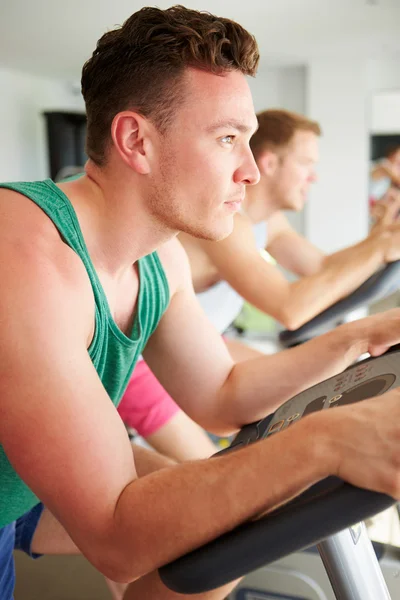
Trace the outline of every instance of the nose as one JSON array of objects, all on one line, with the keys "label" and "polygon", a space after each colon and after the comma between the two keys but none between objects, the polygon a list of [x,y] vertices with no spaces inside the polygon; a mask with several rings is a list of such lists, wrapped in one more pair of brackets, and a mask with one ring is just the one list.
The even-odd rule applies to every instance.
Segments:
[{"label": "nose", "polygon": [[236,183],[241,183],[247,185],[254,185],[258,183],[260,179],[260,173],[252,152],[248,149],[242,162],[241,166],[236,170],[234,179]]}]

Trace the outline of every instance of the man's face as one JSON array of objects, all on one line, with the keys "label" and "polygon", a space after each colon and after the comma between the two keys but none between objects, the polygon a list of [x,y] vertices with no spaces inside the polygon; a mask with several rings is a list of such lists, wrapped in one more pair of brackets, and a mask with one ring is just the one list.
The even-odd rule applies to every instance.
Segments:
[{"label": "man's face", "polygon": [[251,94],[245,77],[236,70],[220,76],[189,68],[185,75],[186,97],[176,114],[165,135],[160,135],[157,156],[159,168],[155,170],[150,201],[151,211],[158,220],[172,229],[185,232],[200,238],[214,240],[221,239],[229,235],[233,227],[233,215],[239,210],[246,186],[259,182],[259,173],[249,146],[249,141],[257,126]]},{"label": "man's face", "polygon": [[277,196],[276,200],[280,209],[285,210],[293,210],[298,211],[303,208],[307,198],[311,184],[316,181],[316,166],[319,157],[318,138],[313,132],[307,131],[297,131],[288,146],[278,157],[278,164],[273,176],[273,189]]}]

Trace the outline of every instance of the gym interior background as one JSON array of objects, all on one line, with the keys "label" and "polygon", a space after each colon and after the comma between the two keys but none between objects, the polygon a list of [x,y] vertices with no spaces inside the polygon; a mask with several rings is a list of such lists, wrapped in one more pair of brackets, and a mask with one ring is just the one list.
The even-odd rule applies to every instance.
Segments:
[{"label": "gym interior background", "polygon": [[[261,51],[261,65],[256,79],[250,80],[256,110],[279,107],[303,113],[322,123],[321,162],[318,168],[319,179],[302,214],[289,217],[294,226],[320,248],[329,252],[354,243],[365,237],[368,229],[368,180],[373,136],[400,135],[400,0],[283,0],[185,0],[185,6],[207,10],[238,21],[256,35]],[[79,126],[84,111],[79,82],[81,68],[101,34],[147,3],[136,0],[71,0],[67,3],[56,0],[2,0],[0,7],[0,181],[43,179],[51,174],[46,113],[72,113],[71,119]],[[21,575],[17,583],[16,600],[81,598],[99,600],[109,597],[102,580],[79,559],[50,558],[42,567],[22,557],[18,564]],[[35,573],[38,591],[24,588],[23,572]],[[57,582],[57,595],[48,583],[52,571]],[[157,5],[165,9],[174,2],[158,0]]]}]

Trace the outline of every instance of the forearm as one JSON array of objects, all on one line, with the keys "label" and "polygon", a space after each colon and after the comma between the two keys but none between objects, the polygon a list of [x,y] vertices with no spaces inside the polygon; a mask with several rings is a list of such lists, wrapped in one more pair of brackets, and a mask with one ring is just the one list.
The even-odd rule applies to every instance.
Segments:
[{"label": "forearm", "polygon": [[264,353],[261,352],[246,344],[235,339],[225,337],[225,342],[231,356],[234,362],[242,362],[242,361],[259,357],[264,356]]},{"label": "forearm", "polygon": [[[289,431],[242,450],[219,458],[193,463],[188,463],[160,471],[130,484],[121,495],[115,513],[114,545],[118,547],[118,559],[121,570],[119,578],[124,579],[140,576],[209,541],[245,521],[290,499],[327,474],[326,466],[320,462],[324,452],[316,448],[317,438],[311,430],[313,421],[305,421]],[[109,559],[109,552],[104,558]]]},{"label": "forearm", "polygon": [[311,276],[302,278],[290,285],[287,295],[282,304],[281,311],[281,320],[288,329],[296,329],[315,316],[356,289],[370,276],[384,265],[385,248],[387,244],[385,234],[380,234],[375,236],[371,236],[356,245],[326,257],[319,272]]},{"label": "forearm", "polygon": [[[325,257],[323,264],[323,269],[343,269],[345,265],[351,264],[351,272],[358,271],[357,264],[361,263],[365,265],[365,269],[370,270],[375,270],[385,263],[385,254],[390,238],[390,232],[383,230],[369,236],[360,242],[356,244],[338,251]],[[357,277],[361,277],[363,273],[362,273]]]},{"label": "forearm", "polygon": [[273,317],[288,329],[296,329],[342,298],[351,293],[385,263],[384,259],[390,239],[390,232],[379,232],[354,246],[323,258],[320,268],[317,272],[290,283],[275,269],[273,269],[262,260],[253,261],[252,266],[227,276],[226,279],[237,292],[250,303],[263,312]]},{"label": "forearm", "polygon": [[367,343],[362,337],[359,327],[355,322],[341,326],[330,332],[294,348],[271,355],[237,364],[233,368],[222,390],[217,405],[219,410],[219,423],[225,422],[226,430],[237,430],[247,423],[258,420],[272,413],[284,402],[304,390],[342,371],[368,349]]}]

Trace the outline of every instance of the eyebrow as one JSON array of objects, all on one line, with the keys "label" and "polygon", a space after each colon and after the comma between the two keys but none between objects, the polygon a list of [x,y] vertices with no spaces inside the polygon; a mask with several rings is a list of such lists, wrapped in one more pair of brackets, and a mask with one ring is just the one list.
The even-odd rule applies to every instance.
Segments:
[{"label": "eyebrow", "polygon": [[237,130],[242,133],[247,133],[252,132],[254,133],[258,128],[258,124],[255,128],[248,125],[241,121],[229,119],[231,120],[224,120],[226,121],[221,120],[209,126],[207,129],[208,132],[212,133],[222,128],[233,128]]}]

